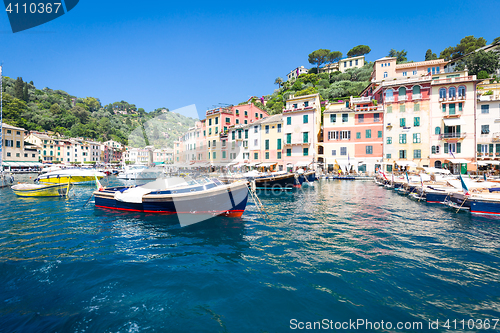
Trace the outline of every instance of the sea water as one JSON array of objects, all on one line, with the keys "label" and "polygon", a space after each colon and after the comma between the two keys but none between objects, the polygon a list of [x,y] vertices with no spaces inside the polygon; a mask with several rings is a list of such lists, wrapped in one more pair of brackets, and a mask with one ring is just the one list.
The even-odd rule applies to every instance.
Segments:
[{"label": "sea water", "polygon": [[[95,208],[92,200],[84,207],[94,188],[90,186],[75,186],[70,198],[17,198],[9,188],[0,189],[0,332],[270,332],[299,331],[308,327],[348,332],[357,331],[409,332],[428,331],[479,331],[478,323],[490,323],[489,332],[500,331],[500,322],[493,328],[496,319],[500,319],[500,220],[476,216],[435,205],[415,201],[367,181],[343,181],[321,180],[312,187],[304,187],[289,193],[266,192],[259,195],[269,217],[262,214],[250,199],[242,218],[216,218],[182,229],[175,216],[113,211]],[[397,329],[398,322],[406,325],[407,329]]]}]

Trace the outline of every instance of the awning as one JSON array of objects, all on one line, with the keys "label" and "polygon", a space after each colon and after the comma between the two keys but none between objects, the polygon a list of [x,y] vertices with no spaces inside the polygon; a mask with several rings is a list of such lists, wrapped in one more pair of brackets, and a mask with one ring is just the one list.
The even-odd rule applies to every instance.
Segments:
[{"label": "awning", "polygon": [[238,164],[238,162],[230,162],[232,163],[228,163],[227,166],[232,166]]},{"label": "awning", "polygon": [[311,164],[312,164],[312,162],[306,161],[300,161],[298,162],[293,166],[298,167],[305,167]]},{"label": "awning", "polygon": [[257,166],[262,167],[269,167],[273,165],[275,165],[278,163],[276,162],[264,162],[266,163],[262,163]]},{"label": "awning", "polygon": [[415,167],[418,165],[414,162],[410,161],[396,161],[396,164],[399,166],[406,166]]},{"label": "awning", "polygon": [[445,125],[447,126],[451,126],[464,125],[466,124],[464,120],[461,118],[450,118],[448,119],[443,119]]},{"label": "awning", "polygon": [[493,165],[500,165],[500,161],[477,161],[479,162],[475,162],[471,164],[476,164],[480,166]]},{"label": "awning", "polygon": [[431,167],[423,167],[422,169],[427,173],[433,173],[444,174],[448,174],[452,173],[450,171],[446,169],[442,169]]},{"label": "awning", "polygon": [[453,164],[463,164],[470,163],[470,161],[463,159],[449,159],[446,161],[448,161]]},{"label": "awning", "polygon": [[260,162],[254,162],[252,163],[248,163],[248,166],[253,167],[258,165],[262,163]]}]

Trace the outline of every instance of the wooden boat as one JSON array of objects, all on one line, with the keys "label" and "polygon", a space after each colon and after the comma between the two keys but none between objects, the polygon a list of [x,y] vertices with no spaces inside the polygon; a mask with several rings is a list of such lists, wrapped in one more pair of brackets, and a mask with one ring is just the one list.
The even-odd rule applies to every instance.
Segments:
[{"label": "wooden boat", "polygon": [[[117,210],[150,213],[177,214],[196,214],[214,216],[220,215],[232,217],[240,217],[245,210],[248,197],[247,181],[241,180],[228,184],[224,184],[217,179],[181,177],[173,177],[169,178],[162,178],[144,185],[132,187],[115,187],[94,191],[95,201],[95,207]],[[187,225],[193,223],[185,223],[179,218],[181,225]]]},{"label": "wooden boat", "polygon": [[11,187],[11,188],[16,195],[23,197],[49,197],[66,196],[71,188],[72,188],[72,184],[65,183],[67,184],[54,184],[50,185],[38,184],[18,184]]}]

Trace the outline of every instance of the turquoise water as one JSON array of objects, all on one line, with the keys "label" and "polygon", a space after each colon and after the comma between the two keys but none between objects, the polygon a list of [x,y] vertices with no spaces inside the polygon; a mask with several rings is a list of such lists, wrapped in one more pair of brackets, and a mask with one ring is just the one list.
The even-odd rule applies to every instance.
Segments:
[{"label": "turquoise water", "polygon": [[[8,189],[0,189],[1,216],[0,221],[0,331],[35,332],[280,332],[292,330],[291,320],[306,323],[326,319],[336,322],[363,319],[373,322],[423,322],[423,329],[385,329],[381,332],[428,331],[428,321],[500,319],[500,220],[474,216],[414,201],[368,182],[319,181],[314,188],[304,188],[291,194],[259,196],[271,218],[263,220],[251,200],[241,219],[217,218],[181,229],[175,217],[110,211],[95,209],[92,202],[82,207],[94,188],[78,186],[70,199],[52,198],[40,199],[18,198]],[[500,331],[500,324],[488,332]],[[479,331],[473,328],[459,331]],[[362,331],[377,331],[360,327]]]}]

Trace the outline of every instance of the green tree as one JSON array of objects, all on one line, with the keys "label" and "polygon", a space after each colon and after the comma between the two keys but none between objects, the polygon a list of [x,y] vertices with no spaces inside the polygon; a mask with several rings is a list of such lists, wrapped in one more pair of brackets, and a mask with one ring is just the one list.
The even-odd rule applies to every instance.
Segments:
[{"label": "green tree", "polygon": [[343,56],[342,52],[338,51],[333,51],[329,53],[327,58],[327,62],[331,64],[338,62],[342,57]]},{"label": "green tree", "polygon": [[404,50],[398,51],[394,49],[391,49],[389,52],[388,56],[397,58],[396,62],[397,64],[405,62],[407,62],[407,51]]},{"label": "green tree", "polygon": [[23,100],[24,96],[24,83],[21,77],[17,77],[17,78],[14,84],[14,97],[18,99]]},{"label": "green tree", "polygon": [[87,106],[89,111],[94,112],[98,110],[101,106],[100,102],[95,98],[93,97],[85,97],[87,98],[83,99],[83,103]]},{"label": "green tree", "polygon": [[[85,124],[88,122],[90,115],[90,113],[84,108],[78,105],[71,109],[71,113],[79,120],[81,124]],[[78,127],[81,128],[83,127]]]},{"label": "green tree", "polygon": [[330,50],[326,49],[319,49],[315,51],[308,55],[308,60],[310,64],[316,65],[317,71],[318,73],[319,71],[319,67],[324,64],[328,61],[328,57],[330,53]]},{"label": "green tree", "polygon": [[478,79],[485,79],[489,78],[489,74],[484,70],[483,70],[479,72],[477,76]]},{"label": "green tree", "polygon": [[477,38],[471,35],[472,36],[467,36],[461,39],[460,43],[453,47],[451,46],[444,49],[440,54],[439,58],[449,60],[455,59],[470,53],[486,45],[486,41],[483,37]]},{"label": "green tree", "polygon": [[474,75],[478,75],[481,71],[485,71],[487,74],[491,74],[495,73],[498,68],[499,70],[499,66],[500,56],[495,52],[485,52],[484,50],[480,50],[471,55],[467,57],[466,61],[465,61],[468,68],[470,74]]},{"label": "green tree", "polygon": [[60,107],[57,103],[54,103],[50,108],[50,112],[54,115],[59,115],[63,112],[62,111]]},{"label": "green tree", "polygon": [[434,60],[438,59],[436,54],[431,52],[433,51],[430,49],[429,48],[426,52],[425,57],[425,61]]},{"label": "green tree", "polygon": [[366,45],[360,45],[353,47],[347,54],[348,57],[354,57],[364,55],[370,53],[371,51],[370,47]]},{"label": "green tree", "polygon": [[500,42],[500,37],[496,37],[493,41],[492,44],[495,44]]},{"label": "green tree", "polygon": [[279,88],[280,88],[283,82],[283,79],[280,77],[279,77],[275,79],[274,84],[277,84]]}]

